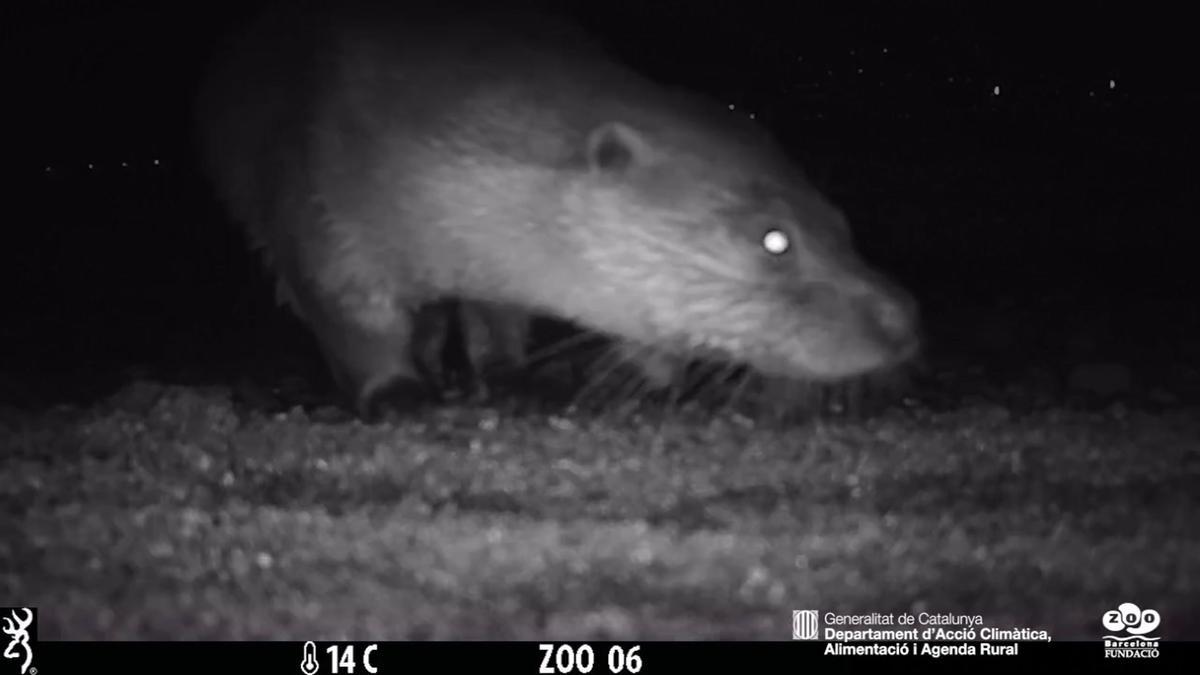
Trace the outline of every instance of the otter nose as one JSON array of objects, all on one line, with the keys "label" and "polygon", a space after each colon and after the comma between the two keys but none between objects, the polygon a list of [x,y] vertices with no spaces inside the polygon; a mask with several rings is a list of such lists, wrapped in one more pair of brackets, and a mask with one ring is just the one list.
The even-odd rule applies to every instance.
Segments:
[{"label": "otter nose", "polygon": [[900,289],[888,288],[875,291],[862,298],[862,305],[866,314],[887,341],[895,346],[899,352],[910,353],[918,347],[918,317],[917,304],[912,296]]}]

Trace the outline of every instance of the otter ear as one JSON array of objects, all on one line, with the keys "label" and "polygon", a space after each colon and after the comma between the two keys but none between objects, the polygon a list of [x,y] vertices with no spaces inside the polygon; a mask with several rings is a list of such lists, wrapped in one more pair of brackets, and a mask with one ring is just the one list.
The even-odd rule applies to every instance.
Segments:
[{"label": "otter ear", "polygon": [[654,153],[650,143],[641,132],[623,123],[617,122],[608,122],[591,131],[588,137],[586,151],[589,168],[594,171],[620,173],[635,165],[646,163]]}]

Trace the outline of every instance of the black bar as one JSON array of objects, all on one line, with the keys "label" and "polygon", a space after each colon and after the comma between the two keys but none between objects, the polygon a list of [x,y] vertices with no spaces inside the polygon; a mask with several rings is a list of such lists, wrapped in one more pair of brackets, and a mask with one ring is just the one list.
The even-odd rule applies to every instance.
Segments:
[{"label": "black bar", "polygon": [[[1150,672],[1175,671],[1200,662],[1200,642],[1160,642],[1157,658],[1106,658],[1104,642],[1019,642],[1016,656],[980,656],[981,643],[927,643],[933,646],[970,645],[976,655],[934,656],[911,652],[914,645],[919,653],[922,643],[908,643],[910,654],[895,656],[827,655],[828,646],[898,645],[903,643],[753,642],[511,642],[316,642],[314,646],[319,668],[316,675],[372,675],[363,661],[364,651],[374,644],[367,659],[378,674],[435,673],[584,673],[587,644],[592,656],[589,674],[630,673],[634,654],[638,671],[632,675],[657,675],[667,673],[796,673],[813,666],[822,671],[894,670],[897,666],[930,670],[1013,672],[1013,668],[1037,666],[1064,668],[1071,672]],[[37,675],[57,675],[63,673],[206,673],[213,675],[240,673],[282,673],[302,675],[303,642],[41,642],[35,643]],[[353,673],[344,667],[332,671],[330,660],[335,657],[345,664],[346,646],[352,646]],[[609,669],[610,653],[616,666],[625,661],[623,670]]]}]

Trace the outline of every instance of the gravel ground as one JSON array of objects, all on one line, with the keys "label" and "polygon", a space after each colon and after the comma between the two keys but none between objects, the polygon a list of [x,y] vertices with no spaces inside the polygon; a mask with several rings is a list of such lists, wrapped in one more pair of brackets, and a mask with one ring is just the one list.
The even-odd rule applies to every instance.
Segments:
[{"label": "gravel ground", "polygon": [[42,639],[704,639],[788,639],[794,607],[843,612],[924,612],[982,614],[986,626],[1046,628],[1055,639],[1098,639],[1101,613],[1125,601],[1159,609],[1166,637],[1200,639],[1200,532],[1194,521],[1200,496],[1200,414],[1049,410],[1021,415],[986,404],[945,412],[900,409],[867,421],[765,427],[732,415],[698,423],[679,418],[511,415],[483,407],[447,407],[418,420],[367,425],[319,409],[270,415],[241,409],[226,391],[140,383],[97,406],[0,415],[3,522],[0,539],[0,603],[37,605]]}]

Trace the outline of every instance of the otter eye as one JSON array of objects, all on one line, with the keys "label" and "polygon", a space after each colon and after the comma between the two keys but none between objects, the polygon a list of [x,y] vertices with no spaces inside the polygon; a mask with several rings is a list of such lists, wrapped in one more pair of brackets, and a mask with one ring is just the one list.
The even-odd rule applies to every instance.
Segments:
[{"label": "otter eye", "polygon": [[778,229],[773,229],[766,232],[762,238],[762,244],[765,250],[773,254],[779,255],[787,252],[791,248],[790,239],[786,233]]}]

